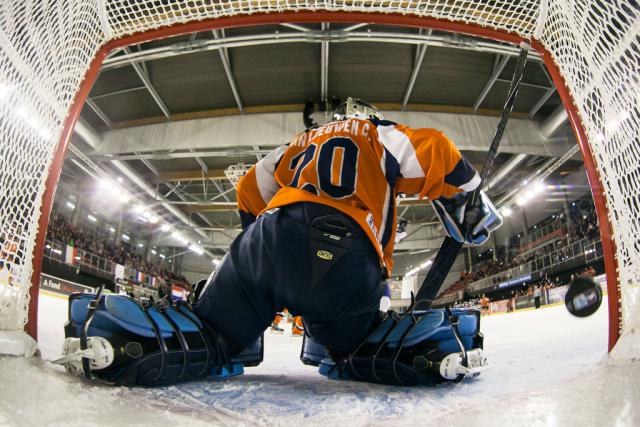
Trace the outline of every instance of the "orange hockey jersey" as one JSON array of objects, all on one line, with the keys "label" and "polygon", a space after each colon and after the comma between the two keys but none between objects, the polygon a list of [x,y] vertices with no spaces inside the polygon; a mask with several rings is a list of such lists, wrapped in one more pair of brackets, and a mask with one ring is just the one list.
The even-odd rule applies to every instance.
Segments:
[{"label": "orange hockey jersey", "polygon": [[448,198],[462,191],[473,191],[481,181],[477,172],[443,133],[434,129],[414,129],[388,121],[353,119],[327,123],[319,128],[302,133],[291,144],[279,147],[253,166],[240,181],[237,188],[238,206],[244,219],[257,217],[264,210],[304,201],[332,206],[354,219],[367,234],[378,252],[383,266],[391,273],[396,221],[396,197],[398,193],[415,194],[432,200],[442,196]]}]

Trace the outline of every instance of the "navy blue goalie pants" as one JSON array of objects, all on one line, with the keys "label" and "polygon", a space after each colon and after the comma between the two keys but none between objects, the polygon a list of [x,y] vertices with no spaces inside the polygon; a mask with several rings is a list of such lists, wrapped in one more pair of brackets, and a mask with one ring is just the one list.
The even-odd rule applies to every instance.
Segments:
[{"label": "navy blue goalie pants", "polygon": [[236,350],[243,348],[256,340],[271,323],[276,313],[286,307],[294,315],[303,316],[306,332],[318,342],[336,353],[352,352],[377,324],[379,304],[384,288],[379,258],[372,244],[357,223],[333,208],[317,204],[304,202],[285,206],[262,215],[233,241],[227,254],[195,305],[195,312],[232,341]]}]

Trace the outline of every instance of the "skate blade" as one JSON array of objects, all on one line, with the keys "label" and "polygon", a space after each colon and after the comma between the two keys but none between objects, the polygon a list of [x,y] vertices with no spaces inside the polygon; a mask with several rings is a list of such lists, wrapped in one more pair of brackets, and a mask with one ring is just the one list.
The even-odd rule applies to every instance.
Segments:
[{"label": "skate blade", "polygon": [[80,352],[75,354],[71,354],[54,360],[49,363],[51,363],[57,365],[65,366],[67,364],[81,361],[82,356]]}]

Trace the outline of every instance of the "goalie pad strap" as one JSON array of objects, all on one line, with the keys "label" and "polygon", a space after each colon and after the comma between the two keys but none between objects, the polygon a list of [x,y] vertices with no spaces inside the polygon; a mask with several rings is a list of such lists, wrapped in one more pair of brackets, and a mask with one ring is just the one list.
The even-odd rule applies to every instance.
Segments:
[{"label": "goalie pad strap", "polygon": [[440,369],[441,362],[450,354],[459,354],[460,358],[446,359],[445,363],[450,365],[452,360],[460,361],[461,367],[454,372],[461,372],[453,379],[458,381],[470,375],[475,376],[475,366],[469,367],[467,350],[477,349],[481,352],[482,344],[482,336],[479,332],[479,312],[475,310],[433,310],[421,311],[409,309],[405,314],[390,313],[383,320],[351,354],[341,357],[333,356],[333,360],[323,359],[320,363],[320,373],[335,379],[351,379],[370,382],[399,385],[435,384],[440,382],[452,380],[449,373],[443,374]]},{"label": "goalie pad strap", "polygon": [[[86,343],[89,338],[101,337],[113,350],[114,356],[107,366],[92,362],[85,354],[91,354],[91,349],[83,354],[81,366],[88,378],[114,385],[127,385],[150,386],[175,383],[184,380],[199,378],[211,375],[221,377],[243,373],[243,364],[256,365],[262,361],[262,338],[237,356],[232,358],[224,336],[216,331],[209,325],[200,321],[185,303],[174,305],[163,300],[160,304],[149,301],[140,301],[121,295],[96,296],[89,294],[72,294],[69,299],[69,322],[64,326],[67,339],[81,339]],[[97,302],[88,305],[93,300]]]}]

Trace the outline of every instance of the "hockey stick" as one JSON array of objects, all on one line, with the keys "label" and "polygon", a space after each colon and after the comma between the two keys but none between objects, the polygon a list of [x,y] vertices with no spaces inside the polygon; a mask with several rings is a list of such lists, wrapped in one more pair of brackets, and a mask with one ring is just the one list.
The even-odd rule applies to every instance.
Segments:
[{"label": "hockey stick", "polygon": [[[521,49],[511,83],[508,96],[503,109],[500,120],[480,173],[480,183],[473,192],[468,206],[472,207],[476,205],[479,194],[493,166],[501,140],[514,105],[518,90],[523,74],[530,45],[522,41]],[[416,296],[416,306],[421,305],[427,309],[431,307],[432,302],[442,285],[461,249],[464,245],[447,236],[443,241],[430,269],[421,285]],[[465,236],[467,230],[461,230]]]}]

